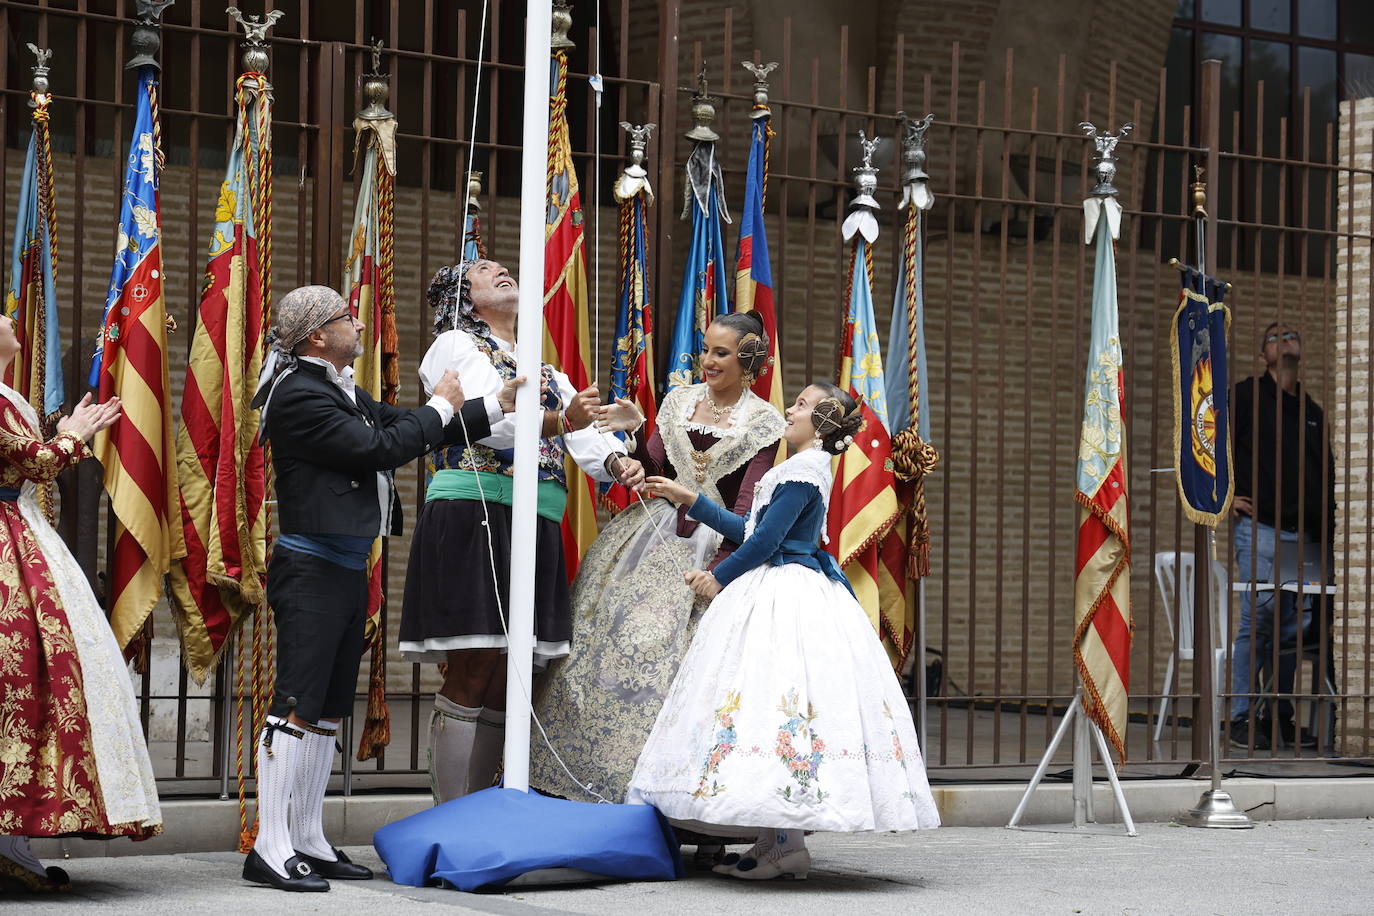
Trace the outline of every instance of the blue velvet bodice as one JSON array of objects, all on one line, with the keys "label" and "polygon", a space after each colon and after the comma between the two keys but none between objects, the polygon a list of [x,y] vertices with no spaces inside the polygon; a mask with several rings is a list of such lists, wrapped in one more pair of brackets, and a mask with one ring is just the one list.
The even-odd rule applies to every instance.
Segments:
[{"label": "blue velvet bodice", "polygon": [[765,564],[776,566],[793,563],[812,569],[845,586],[853,594],[852,588],[833,557],[820,546],[820,535],[826,523],[826,505],[817,486],[808,482],[789,480],[776,484],[768,504],[757,508],[754,532],[745,538],[745,520],[733,514],[703,495],[698,495],[687,516],[710,526],[740,546],[713,570],[716,579],[724,586],[749,570]]}]

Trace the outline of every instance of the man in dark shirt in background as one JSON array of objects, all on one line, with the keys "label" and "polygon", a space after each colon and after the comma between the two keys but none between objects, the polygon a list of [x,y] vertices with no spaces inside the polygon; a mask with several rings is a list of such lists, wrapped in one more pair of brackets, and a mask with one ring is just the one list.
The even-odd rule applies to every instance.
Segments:
[{"label": "man in dark shirt in background", "polygon": [[[1298,381],[1302,347],[1300,334],[1285,322],[1273,322],[1260,340],[1260,355],[1267,371],[1236,384],[1234,398],[1234,462],[1236,523],[1233,530],[1237,582],[1276,583],[1277,570],[1300,570],[1303,581],[1315,581],[1330,571],[1329,557],[1335,516],[1334,469],[1323,412]],[[1271,723],[1252,717],[1249,693],[1257,692],[1256,670],[1271,666],[1274,632],[1277,623],[1280,659],[1275,689],[1280,694],[1292,693],[1295,672],[1299,594],[1268,590],[1241,593],[1241,618],[1232,650],[1232,701],[1229,735],[1233,746],[1270,749]],[[1291,702],[1278,703],[1279,735],[1290,746],[1296,737]],[[1312,736],[1303,736],[1303,746],[1315,747]],[[1273,602],[1276,594],[1280,596],[1277,622]],[[1310,597],[1304,600],[1305,610],[1314,605]]]}]

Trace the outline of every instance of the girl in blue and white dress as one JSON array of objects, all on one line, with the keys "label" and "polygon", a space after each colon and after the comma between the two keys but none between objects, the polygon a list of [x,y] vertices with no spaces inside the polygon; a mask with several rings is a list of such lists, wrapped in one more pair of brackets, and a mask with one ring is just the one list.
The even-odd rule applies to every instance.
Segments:
[{"label": "girl in blue and white dress", "polygon": [[908,705],[874,629],[833,558],[821,547],[832,480],[831,459],[851,444],[862,420],[853,398],[835,386],[819,382],[805,389],[786,413],[785,437],[795,454],[762,477],[747,522],[671,480],[653,477],[645,483],[651,494],[692,506],[688,516],[715,528],[741,546],[711,572],[696,569],[685,574],[689,585],[713,600],[682,663],[631,778],[629,799],[654,805],[675,824],[714,835],[759,836],[755,845],[741,857],[729,857],[715,870],[738,878],[806,877],[811,861],[803,839],[804,831],[882,831],[933,828],[939,825]]}]

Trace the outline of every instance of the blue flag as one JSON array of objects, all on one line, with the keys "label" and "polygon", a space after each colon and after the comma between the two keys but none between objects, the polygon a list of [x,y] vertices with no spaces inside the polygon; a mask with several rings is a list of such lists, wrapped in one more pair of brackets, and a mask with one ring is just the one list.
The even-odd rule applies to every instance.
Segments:
[{"label": "blue flag", "polygon": [[724,203],[723,180],[712,141],[698,141],[688,162],[688,202],[692,225],[692,238],[668,354],[664,390],[700,381],[700,354],[703,348],[705,328],[715,316],[729,311],[728,280],[721,227],[722,218],[728,221]]},{"label": "blue flag", "polygon": [[61,410],[65,399],[55,279],[54,198],[52,186],[52,166],[47,114],[50,95],[35,95],[38,105],[34,112],[34,127],[28,147],[16,212],[10,274],[4,302],[4,313],[13,320],[24,349],[24,359],[10,365],[11,384],[35,409],[41,420],[53,420]]},{"label": "blue flag", "polygon": [[1214,527],[1227,517],[1233,495],[1233,461],[1229,424],[1229,378],[1226,342],[1231,315],[1223,302],[1225,284],[1206,277],[1191,267],[1182,272],[1180,302],[1172,320],[1170,337],[1175,407],[1174,442],[1176,478],[1186,517],[1195,523]]}]

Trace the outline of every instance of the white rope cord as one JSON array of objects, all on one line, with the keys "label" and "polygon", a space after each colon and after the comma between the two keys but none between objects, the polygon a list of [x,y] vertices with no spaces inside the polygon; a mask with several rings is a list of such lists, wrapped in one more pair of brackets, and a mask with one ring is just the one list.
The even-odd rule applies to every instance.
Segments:
[{"label": "white rope cord", "polygon": [[594,72],[589,81],[595,94],[595,112],[593,122],[593,138],[594,152],[592,176],[593,240],[593,276],[594,340],[592,384],[600,384],[601,328],[601,233],[600,229],[601,201],[600,187],[601,153],[601,121],[604,84],[601,69],[601,1],[596,0],[595,11],[595,29],[596,39],[592,48]]},{"label": "white rope cord", "polygon": [[[475,159],[476,137],[481,95],[480,88],[484,67],[485,45],[489,0],[483,0],[479,33],[479,42],[473,88],[473,107],[470,131],[468,136],[469,146],[467,169],[460,178],[464,183],[464,201],[457,258],[460,264],[464,259],[468,230],[468,217],[471,210],[471,182],[467,179],[471,174]],[[452,328],[456,330],[458,325],[459,309],[455,303],[452,319]]]}]

